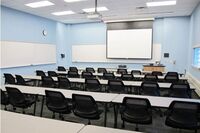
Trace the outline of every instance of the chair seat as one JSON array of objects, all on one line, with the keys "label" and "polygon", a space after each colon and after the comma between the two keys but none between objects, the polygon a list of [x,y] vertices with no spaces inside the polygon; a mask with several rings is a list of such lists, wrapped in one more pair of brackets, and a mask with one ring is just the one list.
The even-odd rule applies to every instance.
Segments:
[{"label": "chair seat", "polygon": [[96,120],[100,118],[100,114],[104,111],[100,110],[97,111],[95,110],[88,112],[83,112],[78,110],[74,110],[74,114],[80,117],[87,119]]},{"label": "chair seat", "polygon": [[71,113],[71,112],[67,103],[66,104],[60,103],[62,104],[55,103],[57,104],[48,103],[47,105],[48,109],[54,112],[67,114],[70,113]]},{"label": "chair seat", "polygon": [[193,129],[200,128],[200,123],[198,126],[197,118],[194,116],[190,117],[192,116],[190,114],[189,116],[185,113],[178,112],[174,115],[172,115],[166,118],[166,125],[176,128],[191,129]]},{"label": "chair seat", "polygon": [[135,111],[131,110],[131,111],[126,110],[125,112],[122,112],[122,120],[124,120],[131,123],[145,124],[149,124],[152,123],[152,118],[150,114],[145,113],[143,113],[147,111],[145,111],[139,110],[141,111]]}]

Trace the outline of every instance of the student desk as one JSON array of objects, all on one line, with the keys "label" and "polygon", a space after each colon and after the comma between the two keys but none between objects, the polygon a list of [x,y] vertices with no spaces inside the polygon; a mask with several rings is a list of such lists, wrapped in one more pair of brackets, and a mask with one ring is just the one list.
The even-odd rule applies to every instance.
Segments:
[{"label": "student desk", "polygon": [[28,115],[11,112],[1,110],[1,132],[4,133],[67,133],[65,132],[72,133],[78,133],[84,126],[84,124],[75,123],[57,120],[50,119],[44,118]]},{"label": "student desk", "polygon": [[149,100],[151,104],[152,107],[164,108],[168,108],[172,101],[181,101],[192,102],[196,102],[200,103],[200,99],[193,99],[181,98],[165,97],[151,96],[137,95],[123,94],[119,94],[119,95],[112,100],[112,101],[115,105],[114,109],[115,117],[114,127],[117,127],[117,119],[119,104],[121,104],[123,101],[124,97],[142,98],[145,98]]},{"label": "student desk", "polygon": [[107,120],[107,103],[111,103],[111,102],[118,94],[107,93],[95,92],[80,91],[74,90],[69,90],[57,88],[53,88],[39,87],[26,86],[18,85],[6,85],[1,87],[3,88],[1,89],[5,90],[5,87],[13,87],[18,88],[21,92],[26,93],[40,95],[43,97],[42,100],[41,112],[40,116],[42,117],[44,102],[45,90],[55,91],[59,91],[59,92],[63,93],[64,96],[69,99],[72,99],[72,94],[77,94],[88,95],[92,96],[95,100],[95,101],[99,102],[104,103],[105,108],[104,117],[104,126],[106,126]]},{"label": "student desk", "polygon": [[120,129],[116,129],[112,128],[102,127],[90,125],[88,125],[84,127],[79,133],[141,133],[139,132],[133,131],[129,131]]}]

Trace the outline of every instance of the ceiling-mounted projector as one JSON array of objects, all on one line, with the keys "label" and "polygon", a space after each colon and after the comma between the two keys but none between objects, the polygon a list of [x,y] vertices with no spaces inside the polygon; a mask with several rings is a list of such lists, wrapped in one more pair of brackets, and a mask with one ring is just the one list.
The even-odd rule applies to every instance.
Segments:
[{"label": "ceiling-mounted projector", "polygon": [[101,18],[101,15],[97,13],[93,13],[95,14],[91,14],[87,15],[87,18],[90,19],[96,19]]}]

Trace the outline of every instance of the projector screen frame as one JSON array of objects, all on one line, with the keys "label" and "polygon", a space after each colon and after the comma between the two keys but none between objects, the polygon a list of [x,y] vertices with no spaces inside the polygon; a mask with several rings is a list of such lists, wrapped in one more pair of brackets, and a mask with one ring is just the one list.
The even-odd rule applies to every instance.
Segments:
[{"label": "projector screen frame", "polygon": [[[109,59],[120,59],[135,60],[151,60],[153,55],[153,28],[135,28],[138,29],[151,29],[152,31],[151,47],[151,57],[149,58],[123,58],[117,57],[119,58],[114,58],[108,57],[108,31],[110,30],[106,29],[106,58]],[[125,30],[134,30],[132,29],[122,29]],[[120,29],[115,29],[118,30]]]}]

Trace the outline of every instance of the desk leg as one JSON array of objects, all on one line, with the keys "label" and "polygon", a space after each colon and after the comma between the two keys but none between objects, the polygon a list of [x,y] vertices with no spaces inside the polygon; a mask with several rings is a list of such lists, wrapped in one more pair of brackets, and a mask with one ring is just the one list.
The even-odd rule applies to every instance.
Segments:
[{"label": "desk leg", "polygon": [[104,127],[106,127],[107,123],[107,103],[104,103],[105,107],[104,118]]},{"label": "desk leg", "polygon": [[114,128],[117,128],[117,124],[118,114],[118,110],[119,106],[116,102],[116,104],[114,104]]},{"label": "desk leg", "polygon": [[34,110],[33,115],[35,116],[36,111],[36,107],[38,96],[39,95],[35,95],[35,99]]},{"label": "desk leg", "polygon": [[42,103],[41,108],[40,117],[42,117],[43,110],[44,102],[44,96],[42,96]]}]

